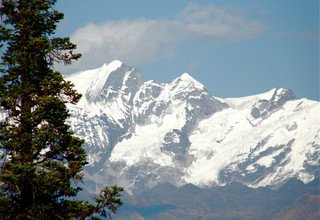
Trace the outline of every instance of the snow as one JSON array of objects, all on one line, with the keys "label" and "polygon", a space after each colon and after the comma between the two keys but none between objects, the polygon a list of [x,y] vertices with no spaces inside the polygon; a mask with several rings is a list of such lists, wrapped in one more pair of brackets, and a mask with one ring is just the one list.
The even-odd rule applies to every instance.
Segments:
[{"label": "snow", "polygon": [[192,77],[187,73],[186,72],[182,74],[178,79],[179,79],[188,84],[190,84],[194,87],[199,89],[203,89],[204,87],[204,85],[199,82]]},{"label": "snow", "polygon": [[[198,127],[190,137],[192,144],[190,148],[190,153],[196,158],[194,163],[188,169],[187,175],[185,177],[186,182],[190,182],[197,185],[209,185],[219,182],[219,171],[233,163],[239,163],[243,158],[254,157],[258,158],[271,148],[282,144],[287,145],[292,140],[294,140],[289,153],[283,160],[288,162],[283,166],[278,166],[276,172],[259,183],[250,186],[257,187],[269,185],[279,182],[283,176],[287,176],[292,173],[305,173],[304,163],[307,159],[306,154],[315,150],[312,146],[310,141],[315,137],[319,136],[319,124],[313,122],[319,121],[319,114],[317,114],[319,107],[319,103],[310,101],[311,105],[308,111],[302,111],[298,114],[292,110],[298,101],[290,101],[280,110],[276,112],[270,117],[262,122],[259,127],[252,127],[243,115],[248,114],[248,110],[244,110],[228,109],[215,114],[210,118],[200,122]],[[276,157],[284,150],[279,150],[264,156],[246,169],[251,172],[255,170],[254,164],[266,167],[267,168],[273,165]],[[283,124],[287,123],[293,123],[298,119],[299,121],[298,127],[295,133],[289,133]],[[257,141],[269,136],[267,144],[256,149]],[[206,158],[209,152],[215,152],[211,158]],[[308,174],[303,176],[312,180]],[[251,98],[242,100],[249,100],[254,97]],[[238,103],[242,105],[243,101]]]},{"label": "snow", "polygon": [[250,107],[256,102],[259,100],[270,100],[275,92],[276,90],[276,88],[273,89],[264,93],[259,94],[250,96],[240,97],[232,98],[228,98],[224,99],[225,102],[231,106],[239,108]]},{"label": "snow", "polygon": [[79,72],[74,74],[66,78],[67,81],[71,81],[74,84],[75,88],[79,93],[84,94],[85,94],[88,89],[90,86],[92,81],[95,79],[96,75],[96,73],[102,68],[97,68],[99,69],[95,69]]},{"label": "snow", "polygon": [[92,90],[96,94],[100,92],[110,73],[121,67],[122,63],[121,61],[117,60],[115,60],[108,64],[104,63],[102,67],[96,69],[88,70],[76,73],[66,78],[67,81],[70,81],[74,83],[75,87],[76,90],[83,95],[87,93],[88,89]]},{"label": "snow", "polygon": [[147,159],[161,166],[174,166],[173,162],[171,157],[161,152],[161,145],[163,141],[164,137],[168,131],[175,129],[181,129],[185,122],[185,118],[179,116],[181,115],[183,116],[184,107],[180,106],[175,113],[165,115],[161,121],[158,117],[152,117],[151,120],[153,123],[145,125],[136,125],[134,128],[135,131],[133,136],[118,143],[114,148],[110,157],[111,162],[119,161],[123,161],[129,166],[138,163],[139,161],[143,161]]},{"label": "snow", "polygon": [[[203,97],[210,96],[203,85],[186,73],[169,83],[164,84],[153,81],[140,82],[139,76],[134,68],[121,68],[125,65],[120,61],[115,61],[100,68],[76,73],[66,79],[74,82],[76,89],[84,95],[76,106],[68,106],[74,116],[69,119],[72,127],[79,136],[84,138],[88,144],[88,158],[91,167],[99,167],[95,179],[104,179],[101,175],[111,175],[113,179],[121,175],[127,178],[120,181],[129,182],[133,186],[137,177],[130,179],[130,174],[126,174],[130,167],[137,167],[148,174],[154,173],[160,183],[166,178],[158,173],[158,169],[145,167],[146,162],[157,165],[159,169],[169,167],[175,175],[181,179],[178,184],[192,183],[201,186],[224,185],[228,181],[221,178],[221,173],[228,172],[242,178],[242,182],[252,187],[261,187],[280,184],[292,177],[297,177],[306,182],[311,181],[315,176],[306,168],[305,163],[317,167],[318,159],[312,159],[311,155],[316,155],[320,153],[319,102],[304,99],[294,100],[288,100],[271,110],[264,110],[267,114],[262,117],[255,118],[251,115],[252,107],[261,100],[276,102],[282,102],[281,97],[289,91],[281,88],[276,88],[264,93],[251,96],[227,99],[211,97],[229,105],[209,115],[202,116],[198,104],[194,105],[189,101],[204,102]],[[102,90],[109,78],[116,70],[119,75],[119,88],[115,90],[112,86]],[[125,164],[120,173],[116,170],[101,170],[101,160],[106,164]],[[106,97],[112,92],[114,96],[111,100],[98,99],[97,96]],[[256,179],[252,180],[245,179],[247,175],[259,175]],[[167,134],[171,134],[172,139],[164,140]],[[258,174],[259,169],[263,169],[266,173]],[[169,150],[164,148],[169,145]],[[136,86],[134,90],[131,86]]]},{"label": "snow", "polygon": [[261,166],[263,166],[267,168],[271,166],[274,161],[275,161],[274,158],[269,156],[270,157],[263,157],[255,163]]}]

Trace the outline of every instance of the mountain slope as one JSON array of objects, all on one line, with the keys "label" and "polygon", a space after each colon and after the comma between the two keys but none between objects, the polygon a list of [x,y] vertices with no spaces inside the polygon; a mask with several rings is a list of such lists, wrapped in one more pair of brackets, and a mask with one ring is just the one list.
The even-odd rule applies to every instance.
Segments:
[{"label": "mountain slope", "polygon": [[238,182],[254,188],[267,186],[275,189],[294,177],[307,183],[319,176],[320,135],[319,116],[319,102],[296,98],[291,90],[280,88],[275,88],[266,93],[242,98],[223,99],[212,96],[203,85],[186,73],[169,83],[160,83],[153,81],[144,82],[139,72],[119,61],[114,61],[97,69],[76,73],[68,78],[84,96],[76,106],[68,106],[72,115],[70,122],[76,134],[85,138],[89,164],[85,169],[88,191],[95,191],[106,183],[124,185],[128,193],[139,192],[152,188],[161,183],[168,182],[176,186],[180,186],[190,183],[203,187],[228,184]]},{"label": "mountain slope", "polygon": [[126,198],[124,207],[121,207],[114,219],[184,219],[188,220],[197,219],[259,219],[264,220],[275,219],[288,219],[292,220],[299,219],[318,219],[320,213],[319,206],[320,197],[319,192],[319,178],[307,184],[293,178],[277,190],[273,190],[265,188],[259,188],[255,189],[247,187],[237,183],[233,183],[227,186],[210,188],[199,188],[191,184],[186,185],[178,188],[170,184],[160,184],[151,190]]}]

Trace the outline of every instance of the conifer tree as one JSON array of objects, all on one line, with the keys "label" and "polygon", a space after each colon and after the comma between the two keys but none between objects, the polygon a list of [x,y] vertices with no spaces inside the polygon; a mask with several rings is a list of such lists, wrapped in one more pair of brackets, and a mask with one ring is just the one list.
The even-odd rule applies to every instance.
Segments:
[{"label": "conifer tree", "polygon": [[82,171],[86,163],[86,155],[82,145],[83,141],[74,135],[66,121],[69,116],[66,104],[71,103],[75,104],[81,97],[73,88],[71,83],[64,80],[61,74],[53,69],[53,64],[58,61],[67,64],[80,58],[80,54],[72,53],[76,46],[70,42],[68,38],[52,38],[57,24],[64,16],[53,8],[57,0],[2,0],[0,8],[1,21],[0,30],[0,49],[1,53],[0,68],[0,204],[0,219],[84,219],[88,217],[95,219],[94,214],[110,217],[122,203],[120,198],[121,188],[116,186],[104,188],[95,199],[96,203],[92,204],[86,201],[76,200],[75,196],[82,189],[76,185],[83,179]]}]

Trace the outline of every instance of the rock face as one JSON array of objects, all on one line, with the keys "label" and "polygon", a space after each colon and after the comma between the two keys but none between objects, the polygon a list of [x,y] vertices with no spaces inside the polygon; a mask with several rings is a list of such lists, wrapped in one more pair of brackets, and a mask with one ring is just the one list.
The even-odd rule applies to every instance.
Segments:
[{"label": "rock face", "polygon": [[202,187],[219,186],[234,183],[240,183],[254,188],[267,186],[273,188],[279,187],[293,177],[307,183],[319,176],[320,141],[319,102],[303,99],[296,99],[292,91],[281,88],[275,88],[268,92],[248,97],[224,99],[212,96],[203,85],[186,73],[169,83],[165,84],[152,81],[145,82],[137,70],[118,61],[114,61],[109,64],[104,64],[101,68],[75,73],[66,79],[74,83],[76,88],[83,96],[78,104],[68,106],[72,117],[68,120],[76,134],[85,139],[89,164],[85,170],[86,183],[90,185],[87,190],[93,192],[106,183],[124,185],[128,193],[140,192],[166,182],[180,187],[189,183]]}]

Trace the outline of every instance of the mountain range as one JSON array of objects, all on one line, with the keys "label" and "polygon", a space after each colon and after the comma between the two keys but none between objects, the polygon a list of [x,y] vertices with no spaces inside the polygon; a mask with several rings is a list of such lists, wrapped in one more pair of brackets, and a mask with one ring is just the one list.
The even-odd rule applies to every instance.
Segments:
[{"label": "mountain range", "polygon": [[[304,196],[316,195],[308,198],[312,205],[320,203],[316,190],[319,176],[320,140],[320,131],[319,116],[320,102],[311,100],[296,98],[292,90],[281,88],[274,88],[264,93],[246,97],[234,98],[220,98],[214,96],[199,82],[186,73],[168,83],[161,83],[154,81],[144,81],[138,70],[117,60],[96,69],[77,72],[65,78],[74,83],[76,90],[83,95],[78,105],[68,105],[71,115],[69,122],[77,135],[84,139],[89,164],[85,167],[85,193],[94,193],[106,184],[116,184],[124,187],[133,213],[138,212],[133,201],[150,201],[150,194],[166,195],[168,189],[178,194],[189,193],[185,188],[190,187],[190,193],[199,191],[193,195],[212,195],[205,190],[214,190],[235,187],[241,191],[280,190],[294,179],[302,181],[300,186],[311,184],[313,193]],[[164,212],[173,207],[177,208],[177,203],[170,203],[167,198],[166,202],[158,200],[158,208]],[[199,213],[192,218],[167,214],[166,219],[196,219],[204,216]],[[141,213],[129,219],[144,219]],[[231,219],[230,215],[222,214],[221,218]],[[248,216],[240,219],[255,219]],[[216,217],[212,215],[205,219]]]}]

